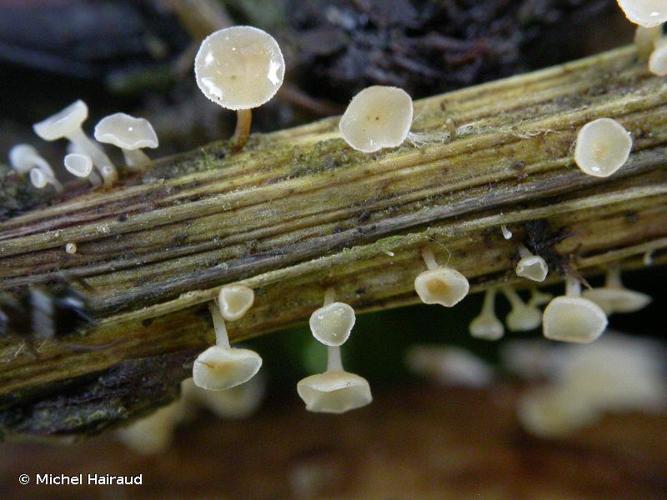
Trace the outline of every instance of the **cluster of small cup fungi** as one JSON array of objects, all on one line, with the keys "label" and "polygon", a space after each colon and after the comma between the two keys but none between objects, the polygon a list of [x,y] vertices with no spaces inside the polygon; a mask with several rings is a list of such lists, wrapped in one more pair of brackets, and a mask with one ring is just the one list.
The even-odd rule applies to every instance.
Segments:
[{"label": "cluster of small cup fungi", "polygon": [[[237,127],[231,142],[232,150],[242,150],[248,139],[251,123],[251,110],[269,101],[283,84],[285,62],[279,45],[271,35],[254,27],[236,26],[217,31],[204,40],[196,56],[194,66],[197,85],[206,97],[224,108],[237,111]],[[606,330],[608,314],[635,311],[650,303],[649,296],[623,288],[618,269],[610,269],[604,287],[582,291],[578,278],[567,276],[565,295],[554,298],[535,289],[526,303],[511,286],[498,288],[512,306],[505,323],[510,330],[529,331],[542,325],[545,338],[566,342],[591,343]],[[334,301],[334,290],[325,291],[323,306],[311,315],[310,326],[313,336],[328,349],[326,372],[304,378],[297,384],[297,391],[309,410],[315,412],[340,413],[367,405],[372,399],[369,384],[363,377],[343,370],[341,347],[348,339],[355,322],[355,312],[349,304]],[[423,134],[410,132],[414,113],[412,98],[399,87],[373,86],[361,91],[353,98],[339,122],[340,135],[350,147],[365,154],[400,146],[406,141],[416,145],[447,139],[451,133]],[[242,284],[222,287],[217,299],[209,304],[217,343],[200,354],[193,365],[193,385],[208,391],[225,391],[246,383],[259,372],[263,359],[253,350],[230,347],[225,321],[236,321],[248,312],[254,301],[254,291]],[[64,158],[65,168],[76,176],[88,178],[92,184],[109,186],[118,178],[116,168],[98,144],[89,139],[81,127],[89,112],[85,103],[78,101],[59,113],[35,125],[34,131],[45,140],[69,139],[73,151]],[[627,162],[632,148],[631,134],[612,118],[599,118],[579,129],[573,160],[585,175],[608,178]],[[157,146],[157,136],[146,120],[118,113],[102,119],[95,129],[95,139],[122,148],[128,168],[142,168],[149,160],[140,149]],[[414,288],[422,302],[452,308],[469,293],[469,283],[465,276],[451,266],[438,264],[431,247],[420,250],[426,269],[415,278]],[[637,44],[644,48],[651,39],[650,70],[659,75],[667,75],[667,45],[660,40],[661,24],[667,20],[667,4],[662,0],[618,1],[631,21],[639,24]],[[20,172],[29,172],[32,183],[38,188],[51,184],[57,191],[62,189],[49,165],[30,145],[18,145],[10,153],[11,164]],[[494,304],[498,289],[490,288],[485,294],[482,311],[468,327],[472,336],[495,341],[504,335],[504,325],[495,315]],[[516,276],[539,284],[546,279],[549,271],[546,261],[519,244]],[[510,240],[511,232],[503,226],[503,235]],[[538,307],[546,304],[544,313]]]}]

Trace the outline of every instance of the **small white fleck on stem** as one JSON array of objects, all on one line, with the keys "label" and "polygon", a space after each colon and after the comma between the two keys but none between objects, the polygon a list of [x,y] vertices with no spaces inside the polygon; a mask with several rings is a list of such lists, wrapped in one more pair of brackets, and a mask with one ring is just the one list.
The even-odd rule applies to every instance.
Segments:
[{"label": "small white fleck on stem", "polygon": [[71,254],[76,254],[78,249],[76,243],[72,242],[66,244],[65,249],[66,253]]},{"label": "small white fleck on stem", "polygon": [[647,267],[652,266],[653,264],[653,258],[654,250],[649,250],[644,254],[643,259],[643,264]]}]

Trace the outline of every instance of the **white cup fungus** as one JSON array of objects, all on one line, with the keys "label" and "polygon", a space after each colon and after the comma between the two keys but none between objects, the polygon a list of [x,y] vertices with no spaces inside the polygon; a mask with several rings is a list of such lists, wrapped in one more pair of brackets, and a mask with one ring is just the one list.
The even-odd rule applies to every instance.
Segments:
[{"label": "white cup fungus", "polygon": [[73,175],[80,178],[88,179],[92,185],[96,187],[101,185],[102,181],[99,175],[94,171],[92,159],[88,156],[84,154],[74,153],[70,153],[65,156],[64,161],[64,165],[66,170]]},{"label": "white cup fungus", "polygon": [[[367,380],[361,376],[345,371],[342,363],[340,346],[346,341],[349,336],[348,328],[351,329],[354,323],[347,310],[339,306],[329,309],[327,307],[346,303],[334,302],[334,292],[330,288],[325,295],[323,307],[318,310],[324,317],[315,317],[315,325],[318,330],[312,329],[313,336],[319,341],[327,346],[327,368],[324,373],[308,376],[297,383],[297,393],[306,405],[307,410],[313,412],[339,414],[365,406],[372,402],[372,394]],[[326,317],[330,314],[335,314],[336,318]]]},{"label": "white cup fungus", "polygon": [[104,180],[105,186],[111,186],[117,179],[117,172],[114,165],[104,151],[89,138],[82,130],[82,125],[88,116],[88,107],[82,100],[78,100],[59,112],[40,122],[33,125],[33,129],[38,136],[47,141],[52,141],[64,138],[72,143],[77,152],[88,155]]},{"label": "white cup fungus", "polygon": [[152,161],[141,149],[148,148],[157,148],[159,144],[157,136],[150,122],[143,118],[139,118],[123,113],[115,113],[104,118],[96,125],[94,133],[95,138],[98,142],[111,144],[121,149],[125,158],[126,166],[132,169],[140,169]]},{"label": "white cup fungus", "polygon": [[566,281],[566,295],[554,298],[545,309],[543,317],[543,333],[546,338],[559,341],[578,343],[589,343],[595,341],[606,329],[608,322],[607,316],[602,308],[592,301],[581,296],[580,282],[576,279],[567,276]]},{"label": "white cup fungus", "polygon": [[262,30],[249,26],[234,26],[214,32],[203,41],[195,58],[194,68],[196,82],[199,88],[207,98],[226,109],[237,111],[237,126],[231,141],[233,150],[241,150],[249,138],[252,117],[251,110],[264,104],[274,97],[283,82],[285,70],[285,64],[282,52],[276,40],[270,35]]},{"label": "white cup fungus", "polygon": [[516,291],[511,287],[506,286],[502,288],[503,293],[510,303],[511,309],[505,319],[507,327],[511,331],[530,331],[539,327],[542,321],[542,312],[535,306],[524,302]]},{"label": "white cup fungus", "polygon": [[452,307],[461,301],[469,293],[469,283],[465,276],[458,271],[448,266],[439,266],[431,249],[427,247],[422,249],[422,257],[428,269],[417,276],[414,283],[415,290],[421,300],[425,304],[437,304],[447,307]]},{"label": "white cup fungus", "polygon": [[9,153],[9,158],[12,168],[20,174],[30,173],[29,174],[32,185],[41,190],[48,185],[52,185],[58,192],[62,192],[63,188],[61,184],[56,178],[53,170],[50,165],[37,151],[34,147],[28,144],[19,144],[12,147]]},{"label": "white cup fungus", "polygon": [[532,254],[523,244],[519,246],[520,259],[515,268],[516,275],[536,282],[543,282],[546,278],[548,274],[548,266],[545,260],[540,256]]},{"label": "white cup fungus", "polygon": [[636,291],[628,289],[622,284],[620,267],[615,266],[608,268],[605,284],[603,287],[589,289],[582,292],[583,297],[592,301],[602,308],[607,315],[615,313],[630,313],[638,311],[644,308],[650,304],[652,299],[649,295]]},{"label": "white cup fungus", "polygon": [[495,288],[488,288],[485,293],[481,312],[477,317],[473,319],[469,326],[469,332],[472,337],[488,340],[497,340],[503,337],[504,333],[504,327],[502,323],[497,317],[495,311],[495,298],[497,293]]},{"label": "white cup fungus", "polygon": [[225,317],[230,320],[240,319],[251,306],[254,300],[254,292],[247,287],[236,285],[222,288],[219,297],[219,305],[214,303],[209,304],[209,308],[212,318],[216,335],[216,345],[209,348],[198,356],[193,365],[193,381],[196,386],[203,389],[217,391],[230,389],[246,382],[256,375],[262,364],[262,358],[255,352],[249,349],[231,348],[225,324]]}]

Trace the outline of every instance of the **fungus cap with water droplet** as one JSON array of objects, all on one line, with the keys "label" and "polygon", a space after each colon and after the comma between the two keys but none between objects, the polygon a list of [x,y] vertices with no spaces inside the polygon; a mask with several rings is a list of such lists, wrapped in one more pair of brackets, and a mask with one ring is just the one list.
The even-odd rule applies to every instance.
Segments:
[{"label": "fungus cap with water droplet", "polygon": [[368,405],[372,402],[372,395],[368,381],[364,378],[355,374],[343,371],[327,371],[327,372],[310,376],[303,379],[297,384],[297,391],[302,400],[306,403],[306,410],[314,412],[339,414]]},{"label": "fungus cap with water droplet", "polygon": [[356,319],[354,310],[350,305],[339,302],[335,302],[324,306],[315,311],[310,317],[309,324],[312,334],[318,341],[327,346],[340,346],[348,340],[351,331],[354,326]]},{"label": "fungus cap with water droplet", "polygon": [[468,294],[469,288],[469,283],[466,277],[456,270],[448,267],[442,267],[425,271],[418,275],[414,282],[415,289],[422,302],[426,304],[438,304],[447,307],[452,307],[458,303]]},{"label": "fungus cap with water droplet", "polygon": [[588,123],[582,127],[578,134],[575,150],[575,161],[579,168],[586,174],[597,177],[609,177],[621,168],[628,160],[632,147],[632,139],[630,133],[618,122],[609,118],[601,118]]},{"label": "fungus cap with water droplet", "polygon": [[227,109],[235,110],[256,108],[270,100],[282,85],[285,71],[285,64],[282,52],[276,40],[270,35],[262,30],[249,26],[234,26],[217,31],[208,36],[202,43],[195,59],[195,76],[198,87],[208,99]]},{"label": "fungus cap with water droplet", "polygon": [[135,150],[145,148],[154,148],[158,147],[159,143],[157,136],[152,126],[149,121],[143,118],[139,118],[123,113],[116,113],[105,117],[98,122],[95,128],[94,135],[99,142],[111,144],[119,148],[130,150]]},{"label": "fungus cap with water droplet", "polygon": [[219,291],[218,301],[221,315],[225,320],[234,321],[239,319],[244,316],[247,311],[251,308],[254,302],[254,291],[249,287],[242,285],[233,285],[224,287]]},{"label": "fungus cap with water droplet", "polygon": [[542,322],[544,335],[547,339],[577,343],[590,343],[597,339],[606,329],[608,322],[605,312],[596,304],[590,300],[581,297],[565,296],[559,296],[552,300],[545,309]]},{"label": "fungus cap with water droplet", "polygon": [[353,148],[364,153],[371,153],[384,148],[400,146],[408,136],[413,118],[413,105],[412,98],[403,90],[397,87],[381,86],[371,86],[361,91],[354,96],[340,120],[339,127],[340,132],[345,141]]},{"label": "fungus cap with water droplet", "polygon": [[667,22],[667,2],[664,0],[617,0],[620,7],[631,22],[647,28],[655,27]]},{"label": "fungus cap with water droplet", "polygon": [[256,375],[262,364],[262,359],[257,353],[251,350],[239,348],[226,348],[215,345],[209,348],[199,355],[193,364],[193,380],[195,385],[203,389],[216,391],[230,389],[246,382]]}]

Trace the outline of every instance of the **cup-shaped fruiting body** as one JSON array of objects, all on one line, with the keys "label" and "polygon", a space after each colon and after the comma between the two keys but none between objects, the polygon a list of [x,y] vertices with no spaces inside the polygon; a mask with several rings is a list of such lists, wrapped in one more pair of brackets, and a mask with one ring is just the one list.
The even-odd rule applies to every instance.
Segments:
[{"label": "cup-shaped fruiting body", "polygon": [[242,285],[232,285],[221,288],[218,297],[220,312],[223,318],[228,321],[234,321],[239,319],[245,315],[247,311],[251,308],[254,302],[254,291],[249,287]]},{"label": "cup-shaped fruiting body", "polygon": [[95,127],[94,136],[98,142],[111,144],[122,149],[126,164],[130,168],[139,169],[147,164],[152,160],[141,150],[145,148],[157,148],[159,144],[157,136],[150,122],[143,118],[137,118],[124,113],[115,113],[102,119]]},{"label": "cup-shaped fruiting body", "polygon": [[504,327],[502,323],[497,317],[495,313],[495,304],[496,288],[490,288],[485,293],[484,300],[481,313],[469,324],[469,331],[472,337],[488,340],[499,340],[504,334]]},{"label": "cup-shaped fruiting body", "polygon": [[64,165],[67,171],[76,177],[88,179],[94,187],[101,185],[102,181],[98,174],[93,169],[93,163],[91,158],[85,154],[71,153],[65,156],[64,161]]},{"label": "cup-shaped fruiting body", "polygon": [[656,45],[653,51],[650,56],[649,61],[649,70],[654,74],[658,76],[667,76],[667,41],[663,40]]},{"label": "cup-shaped fruiting body", "polygon": [[369,384],[366,379],[358,375],[344,371],[327,371],[327,372],[310,376],[303,379],[297,384],[297,392],[306,405],[306,409],[311,412],[339,414],[366,406],[372,402],[372,396]]},{"label": "cup-shaped fruiting body", "polygon": [[203,406],[219,418],[232,419],[241,419],[249,417],[257,411],[265,395],[266,383],[260,372],[254,377],[245,383],[230,389],[222,391],[213,391],[203,390],[197,387],[190,381],[191,386],[187,394],[188,398],[197,404]]},{"label": "cup-shaped fruiting body", "polygon": [[40,189],[50,184],[59,192],[63,190],[62,186],[56,178],[54,173],[50,165],[37,151],[34,147],[28,144],[20,144],[13,146],[9,153],[9,158],[12,168],[20,174],[30,173],[31,184]]},{"label": "cup-shaped fruiting body", "polygon": [[535,306],[525,303],[514,289],[510,287],[503,287],[502,291],[510,303],[511,309],[506,318],[506,323],[509,330],[514,331],[528,331],[533,330],[539,327],[542,321],[542,312]]},{"label": "cup-shaped fruiting body", "polygon": [[621,279],[621,271],[619,267],[615,266],[608,269],[605,284],[603,287],[586,290],[582,293],[582,296],[592,301],[602,308],[607,315],[615,313],[630,313],[638,311],[649,305],[653,299],[649,295],[625,288]]},{"label": "cup-shaped fruiting body", "polygon": [[[210,303],[209,307],[216,335],[216,345],[209,348],[198,356],[193,365],[193,380],[195,385],[203,389],[217,391],[230,389],[246,382],[256,375],[262,364],[262,358],[255,352],[249,349],[231,348],[223,316],[223,311],[227,318],[231,320],[239,319],[250,307],[254,298],[254,292],[249,301],[246,287],[240,286],[232,286],[222,288],[219,298],[220,305]],[[227,288],[230,293],[222,293]]]},{"label": "cup-shaped fruiting body", "polygon": [[105,185],[110,186],[117,178],[117,172],[112,162],[102,149],[91,140],[82,130],[82,123],[88,118],[88,107],[83,101],[78,100],[63,110],[40,122],[33,125],[33,129],[38,136],[47,141],[52,141],[64,138],[70,141],[75,147],[77,152],[88,155],[104,180]]},{"label": "cup-shaped fruiting body", "polygon": [[283,83],[285,68],[285,64],[282,52],[276,40],[266,32],[250,26],[234,26],[217,31],[210,35],[203,41],[195,58],[194,68],[196,81],[199,88],[206,97],[224,108],[237,111],[237,125],[232,144],[235,149],[241,149],[247,141],[251,124],[251,109],[261,106],[272,99]]},{"label": "cup-shaped fruiting body", "polygon": [[348,339],[356,319],[354,310],[350,305],[339,302],[333,302],[333,303],[325,305],[312,313],[309,322],[310,329],[314,337],[321,343],[327,346],[340,346],[345,343]]},{"label": "cup-shaped fruiting body", "polygon": [[364,89],[354,96],[340,120],[339,129],[344,140],[354,149],[366,153],[372,153],[384,148],[399,147],[408,136],[413,118],[413,105],[412,98],[401,88],[386,86],[372,86]]},{"label": "cup-shaped fruiting body", "polygon": [[426,304],[438,304],[447,307],[452,307],[461,301],[469,293],[469,283],[466,277],[456,270],[450,267],[438,265],[430,248],[427,247],[422,250],[422,256],[428,269],[417,276],[414,284],[415,290],[422,302]]},{"label": "cup-shaped fruiting body", "polygon": [[[297,392],[306,405],[306,410],[314,412],[339,414],[368,405],[372,402],[372,394],[367,380],[358,375],[344,371],[341,356],[340,340],[341,334],[347,341],[347,336],[344,331],[350,323],[348,312],[344,312],[342,322],[335,321],[335,326],[339,334],[334,336],[326,333],[312,331],[317,340],[322,335],[327,342],[333,339],[335,343],[327,347],[328,358],[326,371],[321,374],[312,375],[301,380],[297,385]],[[329,289],[325,295],[324,304],[320,311],[328,306],[339,304],[335,302],[333,290]],[[316,320],[317,326],[322,326],[318,320]]]},{"label": "cup-shaped fruiting body", "polygon": [[627,17],[632,23],[648,28],[655,27],[667,22],[667,2],[664,0],[617,0],[619,5]]},{"label": "cup-shaped fruiting body", "polygon": [[225,347],[216,345],[209,348],[198,356],[193,366],[193,379],[195,384],[202,389],[213,391],[220,391],[230,389],[246,382],[256,375],[262,364],[262,358],[255,352],[248,349]]},{"label": "cup-shaped fruiting body", "polygon": [[516,275],[536,282],[543,282],[548,274],[548,266],[545,260],[540,256],[532,254],[524,245],[519,245],[520,258],[515,269]]},{"label": "cup-shaped fruiting body", "polygon": [[545,309],[543,317],[543,333],[546,338],[559,341],[578,343],[590,343],[597,339],[606,329],[608,322],[607,316],[601,307],[592,301],[581,296],[579,280],[568,277],[566,281],[566,295],[554,298]]},{"label": "cup-shaped fruiting body", "polygon": [[604,178],[610,176],[620,169],[628,160],[632,147],[632,139],[630,133],[618,122],[609,118],[601,118],[585,124],[578,133],[575,150],[575,162],[582,171],[588,175]]}]

